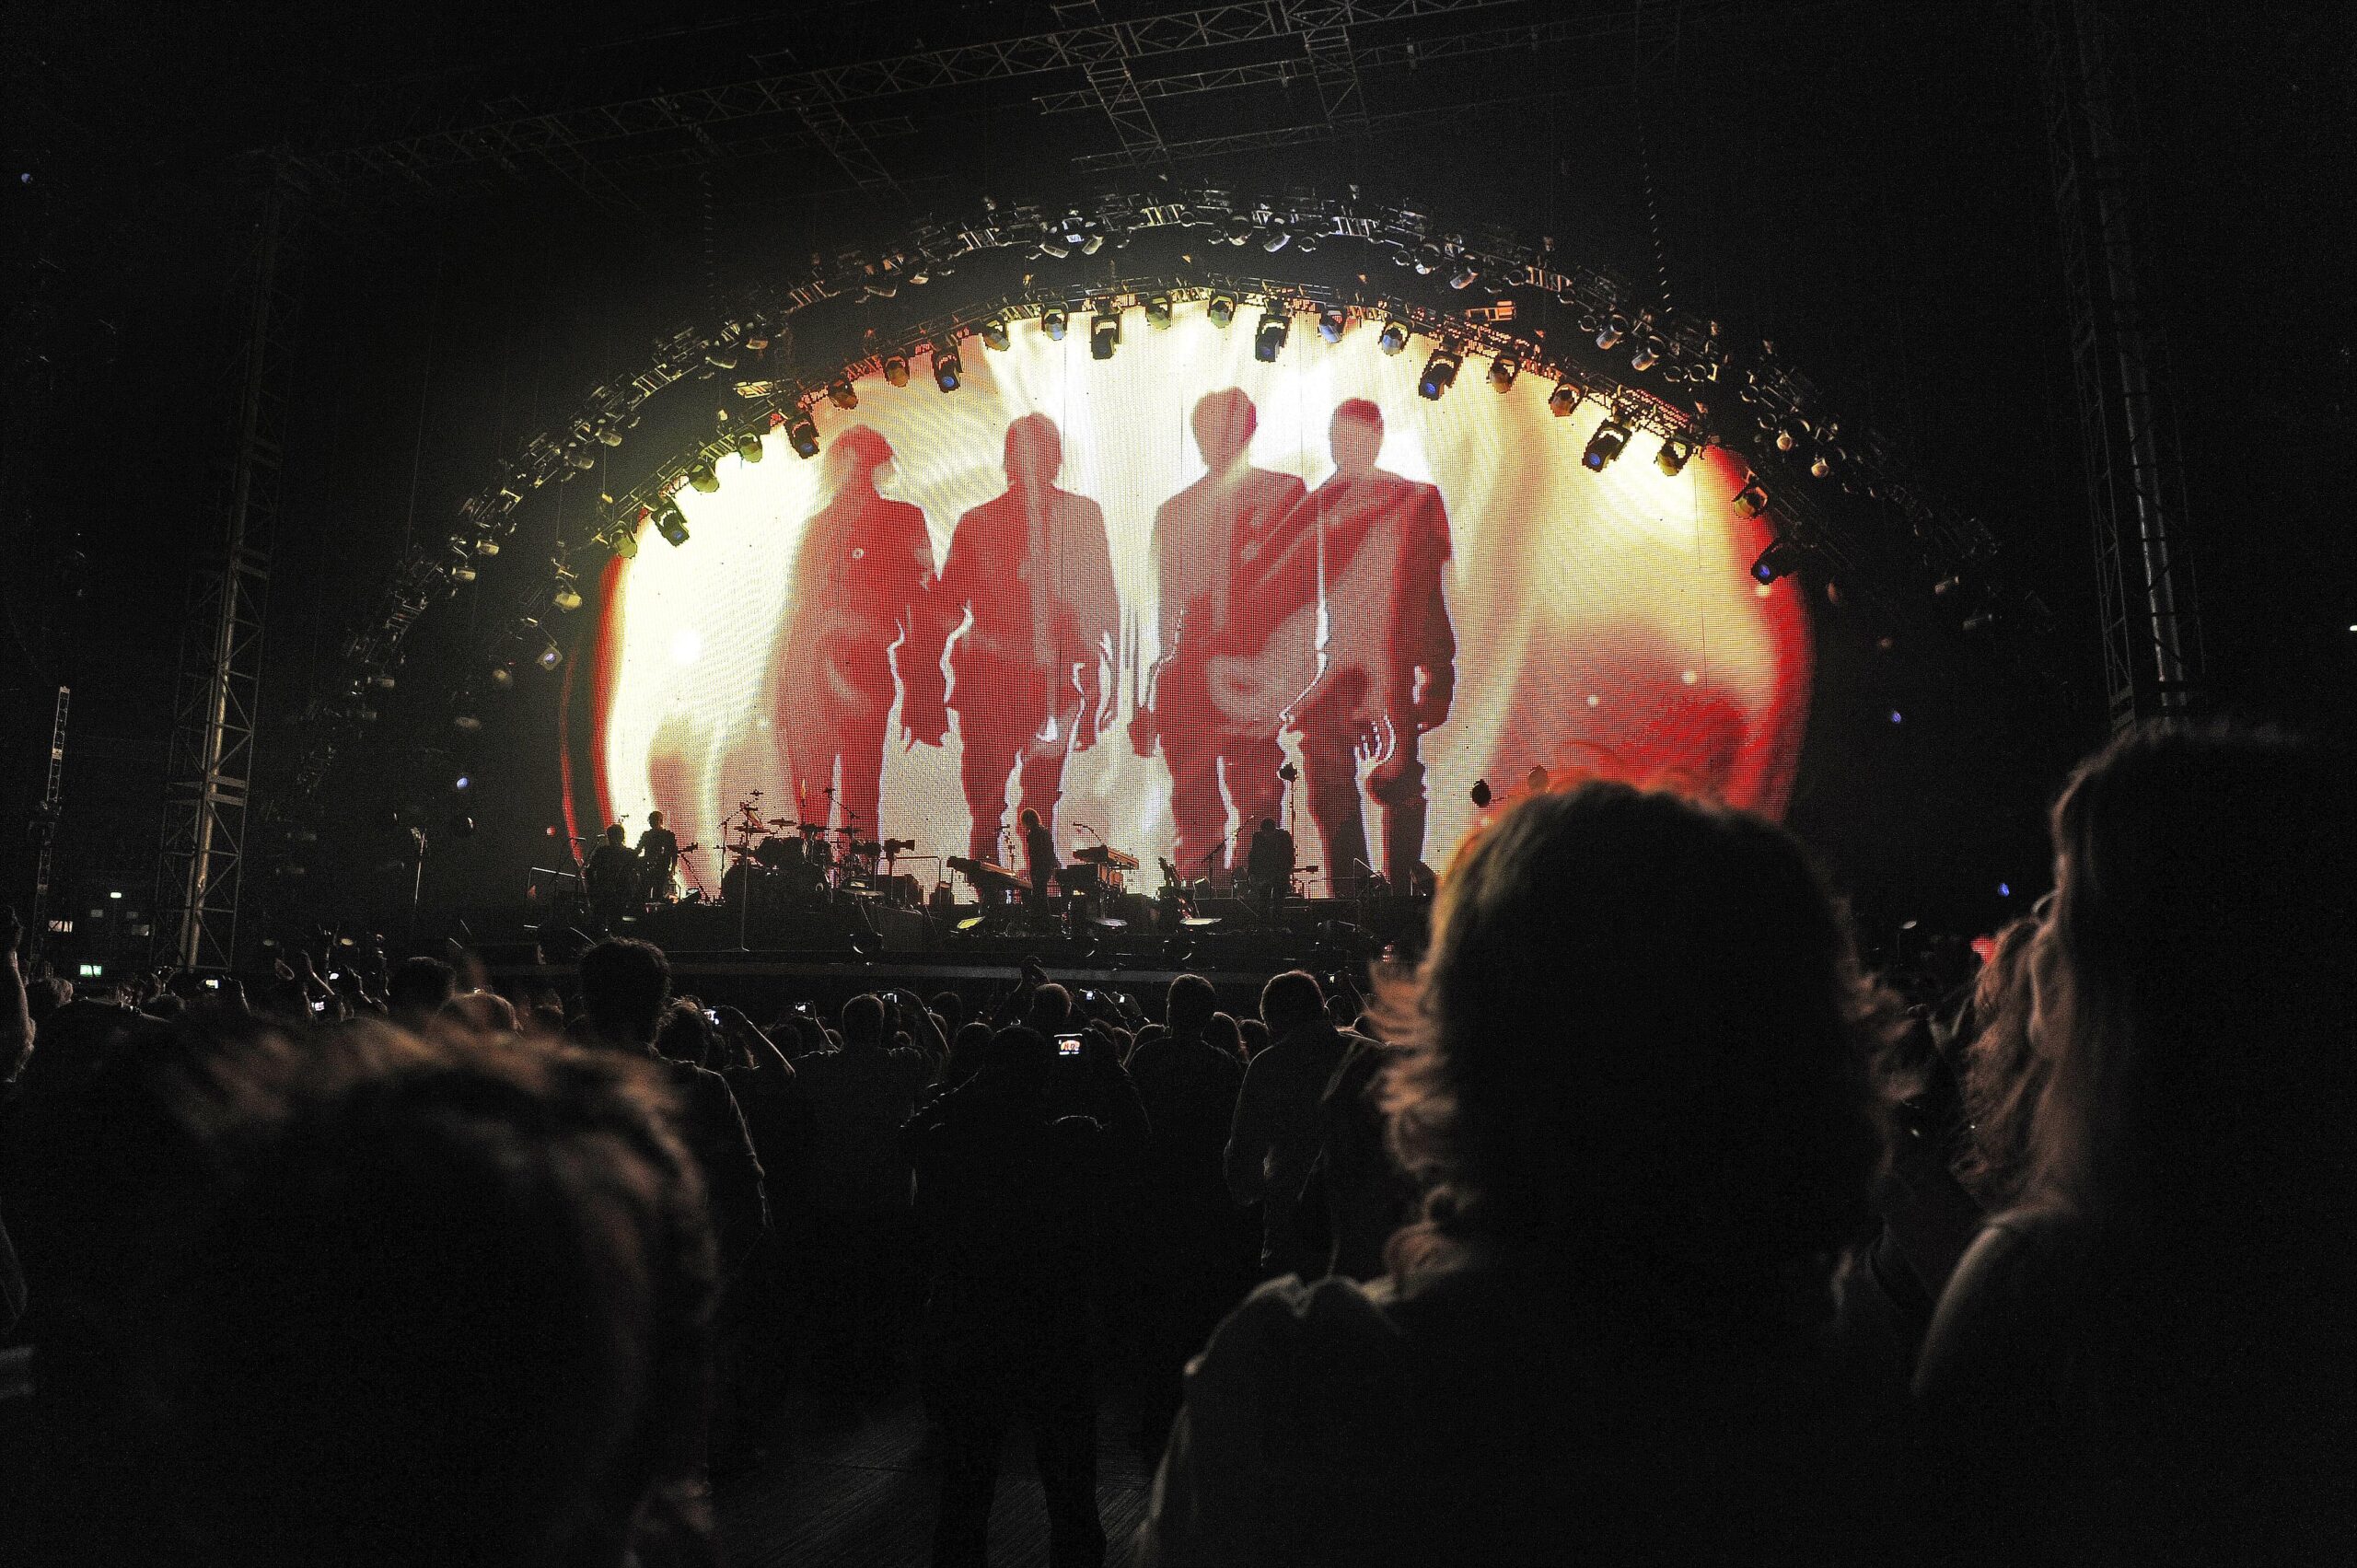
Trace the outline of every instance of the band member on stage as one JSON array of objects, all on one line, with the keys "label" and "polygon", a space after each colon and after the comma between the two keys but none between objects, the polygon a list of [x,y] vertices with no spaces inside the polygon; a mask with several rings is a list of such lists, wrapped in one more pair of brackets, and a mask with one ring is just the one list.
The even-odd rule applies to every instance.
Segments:
[{"label": "band member on stage", "polygon": [[[904,723],[920,741],[945,745],[950,733],[946,709],[955,708],[962,748],[961,773],[970,815],[970,853],[977,860],[991,859],[1007,814],[1009,775],[1019,771],[1019,801],[1052,828],[1068,756],[1095,743],[1118,629],[1119,608],[1103,513],[1095,502],[1055,487],[1062,462],[1061,435],[1050,417],[1034,412],[1013,421],[1005,436],[1006,492],[959,517],[940,579],[927,597],[922,627],[903,648]],[[943,692],[944,647],[951,682]],[[971,624],[950,641],[970,610]]]},{"label": "band member on stage", "polygon": [[1263,818],[1250,842],[1246,864],[1247,878],[1271,914],[1288,889],[1295,863],[1295,846],[1292,834],[1278,827],[1273,818]]},{"label": "band member on stage", "polygon": [[610,926],[619,922],[639,899],[641,862],[637,854],[625,842],[626,830],[619,821],[605,829],[605,842],[594,851],[586,867],[588,896],[599,918]]},{"label": "band member on stage", "polygon": [[1280,524],[1298,508],[1306,492],[1299,478],[1250,467],[1248,451],[1257,425],[1257,411],[1242,389],[1227,389],[1209,393],[1193,408],[1191,430],[1208,471],[1157,509],[1151,536],[1158,594],[1158,649],[1152,691],[1143,694],[1131,726],[1131,742],[1140,757],[1149,756],[1158,738],[1170,772],[1175,859],[1191,878],[1225,861],[1227,803],[1232,798],[1242,824],[1274,815],[1283,795],[1277,771],[1284,761],[1273,719],[1252,724],[1210,702],[1204,680],[1208,657],[1234,642],[1257,648],[1283,617],[1282,606],[1238,593],[1237,560],[1264,552]]},{"label": "band member on stage", "polygon": [[1442,581],[1451,549],[1446,514],[1438,489],[1376,467],[1384,435],[1381,411],[1370,401],[1352,399],[1338,406],[1329,429],[1335,472],[1310,494],[1306,506],[1322,539],[1322,594],[1328,627],[1317,684],[1291,710],[1301,738],[1307,806],[1318,829],[1329,874],[1341,884],[1372,874],[1358,768],[1362,758],[1375,762],[1364,791],[1383,811],[1381,871],[1392,888],[1409,890],[1430,883],[1421,869],[1428,807],[1420,738],[1449,716],[1455,677],[1455,642]]},{"label": "band member on stage", "polygon": [[888,720],[896,692],[891,650],[911,629],[934,572],[933,548],[922,509],[879,494],[877,475],[895,455],[881,434],[856,424],[834,438],[821,459],[822,506],[806,523],[792,566],[778,669],[778,731],[790,778],[819,819],[830,815],[822,802],[831,788],[845,826],[854,826],[861,838],[877,838],[877,809]]},{"label": "band member on stage", "polygon": [[1046,909],[1051,883],[1061,868],[1052,832],[1036,809],[1026,806],[1019,819],[1026,856],[1027,869],[1031,886],[1031,903],[1035,909]]},{"label": "band member on stage", "polygon": [[670,901],[680,852],[675,834],[666,827],[663,812],[656,810],[647,814],[647,827],[637,841],[636,851],[647,897],[666,902]]}]

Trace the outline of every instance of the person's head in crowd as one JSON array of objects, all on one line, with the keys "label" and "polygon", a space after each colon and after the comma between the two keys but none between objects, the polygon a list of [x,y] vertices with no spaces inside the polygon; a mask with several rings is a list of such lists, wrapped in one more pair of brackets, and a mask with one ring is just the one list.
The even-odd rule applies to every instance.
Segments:
[{"label": "person's head in crowd", "polygon": [[1039,814],[1036,809],[1026,807],[1021,812],[1019,818],[1019,826],[1027,833],[1042,826],[1042,820]]},{"label": "person's head in crowd", "polygon": [[1201,1035],[1217,1007],[1216,993],[1209,981],[1199,975],[1190,973],[1178,976],[1170,982],[1166,997],[1166,1021],[1172,1036],[1183,1039]]},{"label": "person's head in crowd", "polygon": [[1406,1050],[1387,1074],[1388,1137],[1396,1156],[1428,1193],[1422,1220],[1392,1238],[1392,1266],[1411,1276],[1486,1253],[1624,1272],[1631,1258],[1678,1256],[1679,1289],[1747,1295],[1771,1278],[1802,1294],[1789,1307],[1812,1314],[1830,1309],[1829,1271],[1840,1248],[1872,1230],[1869,1197],[1883,1140],[1866,1075],[1887,1009],[1859,971],[1849,931],[1804,851],[1787,832],[1756,817],[1616,784],[1596,783],[1519,801],[1459,850],[1433,913],[1431,947],[1413,977],[1386,982],[1387,1035]]},{"label": "person's head in crowd", "polygon": [[26,982],[28,1015],[37,1028],[42,1022],[75,1000],[75,989],[72,981],[62,977],[47,976],[35,978]]},{"label": "person's head in crowd", "polygon": [[519,1051],[458,1039],[425,1041],[362,1023],[295,1053],[260,1042],[154,1078],[150,1113],[207,1166],[204,1181],[171,1206],[175,1245],[153,1248],[114,1330],[125,1370],[124,1458],[166,1531],[165,1560],[223,1562],[468,1562],[557,1566],[627,1561],[636,1528],[692,1520],[708,1394],[712,1248],[698,1186],[645,1069],[610,1054]]},{"label": "person's head in crowd", "polygon": [[1207,1021],[1200,1035],[1202,1040],[1218,1051],[1243,1059],[1242,1037],[1237,1019],[1224,1012],[1214,1012]]},{"label": "person's head in crowd", "polygon": [[712,1066],[714,1054],[715,1032],[695,998],[677,998],[667,1004],[654,1043],[656,1052],[671,1061],[697,1066]]},{"label": "person's head in crowd", "polygon": [[1026,1025],[1017,1024],[994,1032],[983,1058],[984,1070],[993,1082],[1037,1086],[1050,1081],[1057,1064],[1056,1047],[1051,1037]]},{"label": "person's head in crowd", "polygon": [[1260,1014],[1274,1039],[1280,1039],[1324,1019],[1325,996],[1317,978],[1306,971],[1295,970],[1278,974],[1264,984],[1260,1002]]},{"label": "person's head in crowd", "polygon": [[612,847],[621,848],[626,847],[626,830],[623,825],[618,822],[610,825],[605,830],[605,842]]},{"label": "person's head in crowd", "polygon": [[987,1061],[993,1032],[987,1022],[973,1020],[960,1026],[952,1040],[945,1078],[952,1086],[968,1081],[981,1070]]},{"label": "person's head in crowd", "polygon": [[2043,923],[2036,916],[2023,916],[1999,930],[1976,983],[1968,1016],[1969,1035],[1961,1041],[1957,1077],[1968,1134],[1957,1155],[1956,1174],[1986,1212],[2000,1212],[2020,1196],[2026,1173],[2032,1121],[2050,1067],[2035,1048],[2029,1026],[2032,1002],[2031,960]]},{"label": "person's head in crowd", "polygon": [[1237,1020],[1241,1050],[1248,1062],[1268,1047],[1271,1041],[1271,1035],[1267,1023],[1257,1017],[1248,1017]]},{"label": "person's head in crowd", "polygon": [[937,1019],[945,1034],[955,1035],[967,1020],[968,1013],[964,999],[957,992],[945,990],[935,993],[928,1005],[928,1009]]},{"label": "person's head in crowd", "polygon": [[519,1032],[517,1016],[512,1004],[505,997],[493,992],[477,990],[454,995],[440,1009],[440,1017],[474,1035],[497,1038],[513,1036]]},{"label": "person's head in crowd", "polygon": [[578,973],[585,1018],[589,1033],[603,1043],[649,1048],[656,1038],[670,989],[670,970],[665,955],[655,945],[637,939],[615,939],[595,945],[579,959]]},{"label": "person's head in crowd", "polygon": [[841,1015],[842,1041],[846,1048],[873,1048],[883,1046],[886,1012],[882,999],[872,993],[862,993],[844,1003]]},{"label": "person's head in crowd", "polygon": [[417,956],[403,960],[394,968],[388,981],[386,999],[395,1022],[413,1032],[420,1032],[455,993],[455,974],[449,964],[429,956]]},{"label": "person's head in crowd", "polygon": [[2351,1101],[2352,982],[2357,982],[2357,837],[2346,777],[2325,749],[2274,734],[2152,725],[2121,737],[2078,769],[2052,813],[2057,891],[2033,965],[2036,1048],[2052,1065],[2032,1127],[2031,1183],[2035,1197],[2122,1229],[2172,1225],[2191,1208],[2222,1218],[2239,1214],[2234,1193],[2282,1214],[2317,1200],[2316,1173],[2344,1170]]},{"label": "person's head in crowd", "polygon": [[1028,1028],[1042,1037],[1050,1037],[1067,1028],[1073,1016],[1073,1002],[1070,993],[1061,984],[1051,982],[1036,988],[1023,1022]]},{"label": "person's head in crowd", "polygon": [[1326,999],[1326,1009],[1329,1021],[1338,1028],[1346,1029],[1355,1028],[1358,1018],[1358,1009],[1352,996],[1344,991],[1337,990]]},{"label": "person's head in crowd", "polygon": [[660,830],[665,827],[666,821],[664,814],[659,810],[651,810],[646,817],[647,827],[651,830]]}]

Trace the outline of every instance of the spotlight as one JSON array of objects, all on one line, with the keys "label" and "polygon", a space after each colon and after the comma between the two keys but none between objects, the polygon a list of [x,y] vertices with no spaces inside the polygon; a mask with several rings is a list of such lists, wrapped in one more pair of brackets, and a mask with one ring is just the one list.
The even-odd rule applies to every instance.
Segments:
[{"label": "spotlight", "polygon": [[1821,451],[1812,459],[1809,470],[1813,477],[1822,480],[1829,477],[1831,471],[1831,464],[1829,459]]},{"label": "spotlight", "polygon": [[1090,318],[1089,342],[1092,357],[1101,361],[1112,358],[1120,342],[1120,319],[1119,313],[1107,306]]},{"label": "spotlight", "polygon": [[667,505],[656,514],[655,522],[657,533],[674,547],[682,546],[691,536],[683,513],[674,505]]},{"label": "spotlight", "polygon": [[987,348],[995,351],[1004,351],[1009,345],[1009,336],[1006,325],[1003,319],[993,318],[983,321],[978,330]]},{"label": "spotlight", "polygon": [[839,376],[827,386],[827,395],[836,407],[847,410],[857,407],[859,399],[851,382],[847,377]]},{"label": "spotlight", "polygon": [[882,370],[888,384],[895,388],[902,388],[907,385],[910,377],[909,363],[906,354],[895,353],[885,356],[882,362]]},{"label": "spotlight", "polygon": [[1959,575],[1950,575],[1934,584],[1933,590],[1934,597],[1945,597],[1963,588],[1963,578]]},{"label": "spotlight", "polygon": [[1385,354],[1396,354],[1403,351],[1410,336],[1408,327],[1398,319],[1387,320],[1378,334],[1377,346]]},{"label": "spotlight", "polygon": [[452,724],[460,733],[470,734],[480,733],[483,724],[479,716],[470,712],[463,711],[453,715]]},{"label": "spotlight", "polygon": [[1647,339],[1640,342],[1631,360],[1632,370],[1641,373],[1652,369],[1660,360],[1659,346],[1655,340]]},{"label": "spotlight", "polygon": [[505,690],[512,688],[514,680],[514,673],[511,666],[505,664],[493,666],[489,672],[489,679],[495,689]]},{"label": "spotlight", "polygon": [[584,600],[569,570],[560,566],[552,602],[559,610],[569,613],[581,608]]},{"label": "spotlight", "polygon": [[1062,341],[1066,336],[1068,322],[1068,313],[1062,306],[1050,306],[1043,310],[1040,320],[1043,331],[1051,341]]},{"label": "spotlight", "polygon": [[735,447],[741,460],[747,463],[758,463],[762,460],[764,450],[762,439],[758,433],[749,431],[739,434]]},{"label": "spotlight", "polygon": [[1155,294],[1148,296],[1145,302],[1145,315],[1149,326],[1155,330],[1167,330],[1172,325],[1172,303],[1167,294]]},{"label": "spotlight", "polygon": [[1282,227],[1274,227],[1261,241],[1261,247],[1264,252],[1274,253],[1283,249],[1292,239],[1291,232]]},{"label": "spotlight", "polygon": [[713,466],[709,461],[700,460],[687,468],[684,476],[687,483],[698,492],[706,494],[716,493],[720,488],[720,482]]},{"label": "spotlight", "polygon": [[1567,378],[1560,382],[1549,396],[1549,409],[1555,417],[1566,417],[1574,412],[1585,398],[1585,389],[1574,380]]},{"label": "spotlight", "polygon": [[454,782],[454,789],[463,792],[470,788],[472,781],[470,774],[460,773]]},{"label": "spotlight", "polygon": [[1770,504],[1769,496],[1757,477],[1747,479],[1743,486],[1733,497],[1734,504],[1742,514],[1750,517],[1758,517],[1765,513]]},{"label": "spotlight", "polygon": [[1479,277],[1479,271],[1469,263],[1460,261],[1449,279],[1449,285],[1452,289],[1462,290],[1470,286]]},{"label": "spotlight", "polygon": [[638,552],[638,529],[651,514],[643,507],[637,517],[617,523],[606,540],[615,558],[626,560],[635,558]]},{"label": "spotlight", "polygon": [[1801,552],[1787,540],[1778,540],[1766,546],[1750,569],[1751,576],[1760,584],[1771,584],[1797,571],[1802,562]]},{"label": "spotlight", "polygon": [[819,448],[819,441],[815,423],[807,410],[797,410],[786,425],[786,435],[789,444],[797,455],[807,459],[817,455]]},{"label": "spotlight", "polygon": [[1338,343],[1343,334],[1347,322],[1346,313],[1339,307],[1325,307],[1318,311],[1318,327],[1320,337],[1329,344]]},{"label": "spotlight", "polygon": [[536,662],[543,670],[553,671],[563,662],[563,654],[554,642],[547,643],[536,658]]},{"label": "spotlight", "polygon": [[1454,382],[1461,364],[1461,356],[1448,347],[1435,347],[1420,378],[1418,388],[1419,395],[1429,401],[1439,400]]},{"label": "spotlight", "polygon": [[1224,329],[1232,322],[1237,308],[1237,301],[1234,295],[1225,292],[1212,294],[1207,303],[1207,315],[1213,325]]},{"label": "spotlight", "polygon": [[1775,438],[1775,446],[1780,452],[1790,453],[1799,445],[1800,434],[1794,425],[1787,424],[1778,429]]},{"label": "spotlight", "polygon": [[1260,362],[1271,363],[1276,360],[1288,337],[1289,322],[1287,315],[1281,307],[1271,305],[1264,309],[1255,334],[1255,358]]},{"label": "spotlight", "polygon": [[1655,460],[1663,474],[1674,477],[1680,473],[1690,459],[1695,449],[1692,441],[1669,436],[1664,439]]},{"label": "spotlight", "polygon": [[1509,350],[1502,353],[1492,359],[1488,374],[1489,380],[1494,390],[1502,395],[1509,392],[1519,373],[1520,360]]},{"label": "spotlight", "polygon": [[1616,419],[1608,417],[1598,427],[1588,442],[1582,455],[1582,464],[1591,470],[1599,472],[1618,458],[1623,450],[1631,432]]},{"label": "spotlight", "polygon": [[962,383],[962,364],[958,352],[953,343],[946,340],[935,347],[932,356],[932,373],[938,389],[945,393],[956,391]]},{"label": "spotlight", "polygon": [[1622,339],[1623,330],[1619,318],[1615,317],[1607,320],[1596,333],[1596,342],[1599,349],[1608,351],[1617,346]]}]

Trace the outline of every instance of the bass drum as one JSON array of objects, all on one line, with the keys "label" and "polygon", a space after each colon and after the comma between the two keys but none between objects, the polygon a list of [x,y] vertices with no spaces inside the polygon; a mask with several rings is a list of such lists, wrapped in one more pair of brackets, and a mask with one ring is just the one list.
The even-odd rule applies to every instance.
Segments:
[{"label": "bass drum", "polygon": [[799,865],[805,863],[805,845],[800,838],[771,836],[763,838],[755,847],[753,858],[762,867],[772,870],[781,870],[789,865]]}]

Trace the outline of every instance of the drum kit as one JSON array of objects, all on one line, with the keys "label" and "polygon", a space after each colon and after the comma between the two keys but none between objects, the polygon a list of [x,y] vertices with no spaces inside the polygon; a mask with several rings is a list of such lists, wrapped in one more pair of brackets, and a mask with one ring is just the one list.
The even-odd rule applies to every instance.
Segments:
[{"label": "drum kit", "polygon": [[913,840],[862,838],[854,813],[845,811],[846,826],[831,830],[826,821],[761,817],[758,789],[740,803],[724,825],[724,846],[728,861],[722,881],[722,900],[742,910],[814,908],[840,896],[871,899],[894,907],[910,907],[920,901],[918,878],[900,873],[897,863],[918,847]]}]

